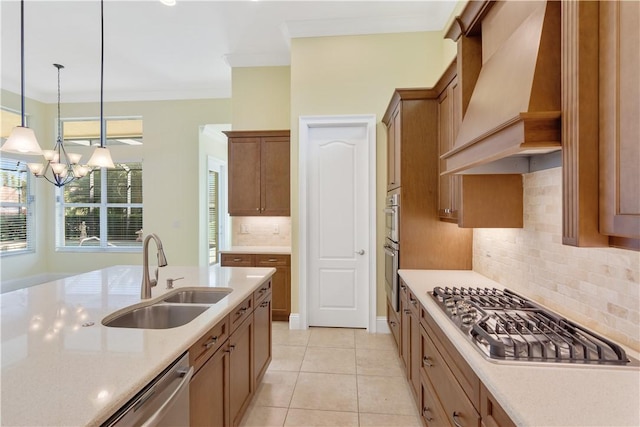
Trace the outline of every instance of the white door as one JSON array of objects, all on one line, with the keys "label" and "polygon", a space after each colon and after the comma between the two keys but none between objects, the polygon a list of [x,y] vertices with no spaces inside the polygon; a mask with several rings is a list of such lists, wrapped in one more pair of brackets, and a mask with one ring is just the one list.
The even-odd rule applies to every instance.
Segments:
[{"label": "white door", "polygon": [[306,197],[307,227],[307,294],[308,326],[319,326],[369,328],[369,312],[376,309],[370,307],[370,286],[375,276],[370,274],[371,254],[370,244],[372,240],[370,233],[376,222],[371,222],[370,150],[375,150],[375,144],[371,145],[371,127],[366,123],[328,124],[308,126],[305,133],[306,141],[300,141],[306,145],[307,161],[306,165],[307,191]]}]

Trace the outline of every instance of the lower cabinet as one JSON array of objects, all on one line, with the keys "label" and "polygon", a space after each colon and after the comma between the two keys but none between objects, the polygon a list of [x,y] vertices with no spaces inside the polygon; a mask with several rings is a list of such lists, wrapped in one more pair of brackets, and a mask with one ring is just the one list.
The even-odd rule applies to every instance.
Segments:
[{"label": "lower cabinet", "polygon": [[[399,355],[401,359],[424,425],[430,427],[436,426],[475,427],[510,427],[515,426],[508,415],[489,392],[471,368],[420,303],[406,283],[401,280],[400,287],[400,313],[396,314],[391,307],[388,307],[388,322],[399,348]],[[393,331],[398,314],[400,320],[399,331]]]},{"label": "lower cabinet", "polygon": [[269,365],[272,353],[271,312],[271,281],[246,298],[228,315],[196,342],[189,350],[191,364],[196,371],[190,383],[190,426],[218,426],[223,427],[239,425],[260,381]]}]

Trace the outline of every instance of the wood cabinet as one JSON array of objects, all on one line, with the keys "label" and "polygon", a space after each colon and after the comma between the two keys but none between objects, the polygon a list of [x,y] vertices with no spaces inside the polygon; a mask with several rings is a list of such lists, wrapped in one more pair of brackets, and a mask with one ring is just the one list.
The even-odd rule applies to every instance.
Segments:
[{"label": "wood cabinet", "polygon": [[271,307],[272,295],[270,283],[254,292],[255,309],[254,310],[254,346],[255,350],[254,355],[254,366],[255,384],[259,384],[267,369],[272,358],[272,349],[271,345],[272,339],[272,330],[271,326],[272,320],[272,311]]},{"label": "wood cabinet", "polygon": [[290,255],[286,254],[258,254],[236,253],[223,253],[221,256],[221,266],[250,267],[271,267],[276,268],[276,272],[271,280],[272,285],[272,312],[273,320],[280,321],[288,321],[291,309],[291,278]]},{"label": "wood cabinet", "polygon": [[635,2],[562,2],[562,67],[563,73],[562,100],[563,119],[562,124],[563,150],[563,244],[586,247],[611,246],[640,250],[640,173],[637,166],[640,161],[640,130],[638,119],[640,112],[640,86],[637,78],[640,56],[637,47],[640,42],[639,4]]},{"label": "wood cabinet", "polygon": [[290,131],[228,131],[224,133],[228,136],[229,188],[229,215],[234,216],[290,216]]},{"label": "wood cabinet", "polygon": [[523,191],[522,176],[518,174],[474,174],[464,175],[443,173],[446,169],[443,155],[453,149],[454,143],[462,120],[463,102],[463,93],[457,74],[457,59],[447,69],[436,86],[436,88],[444,87],[439,96],[438,101],[439,157],[439,195],[438,214],[441,220],[456,223],[462,228],[523,228]]},{"label": "wood cabinet", "polygon": [[410,291],[405,283],[401,279],[400,290],[400,310],[401,322],[400,326],[401,332],[401,342],[402,348],[401,355],[404,363],[406,375],[417,403],[419,403],[420,397],[420,368],[421,364],[420,345],[420,330],[418,302],[414,294]]},{"label": "wood cabinet", "polygon": [[190,363],[196,370],[190,384],[190,426],[238,426],[271,360],[272,352],[271,312],[270,308],[271,296],[271,282],[267,282],[242,301],[222,320],[201,337],[189,350]]},{"label": "wood cabinet", "polygon": [[[438,211],[438,161],[439,157],[438,124],[438,89],[396,89],[391,99],[382,121],[387,127],[388,149],[388,168],[395,170],[395,174],[388,171],[388,181],[402,184],[391,190],[391,194],[398,193],[400,202],[399,229],[400,252],[399,265],[400,269],[471,269],[471,254],[472,231],[461,229],[452,224],[448,224],[439,220]],[[401,172],[401,181],[398,177]]]},{"label": "wood cabinet", "polygon": [[480,393],[480,412],[482,420],[482,427],[515,427],[516,425],[510,418],[483,384],[481,384]]},{"label": "wood cabinet", "polygon": [[249,404],[255,389],[254,364],[254,327],[253,314],[251,314],[240,324],[230,337],[229,342],[229,350],[230,354],[229,363],[230,382],[229,399],[229,412],[232,425],[235,426],[239,425],[245,411]]}]

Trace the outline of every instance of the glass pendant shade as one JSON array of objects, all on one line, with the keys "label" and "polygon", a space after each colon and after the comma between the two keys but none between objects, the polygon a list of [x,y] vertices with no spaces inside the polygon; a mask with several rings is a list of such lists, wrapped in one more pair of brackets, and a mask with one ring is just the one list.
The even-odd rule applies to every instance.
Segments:
[{"label": "glass pendant shade", "polygon": [[89,166],[93,167],[97,167],[116,168],[111,157],[110,151],[105,147],[96,147],[92,155],[87,164]]},{"label": "glass pendant shade", "polygon": [[27,164],[29,169],[34,175],[38,177],[43,175],[45,165],[41,163],[29,163]]},{"label": "glass pendant shade", "polygon": [[9,137],[1,148],[1,151],[6,152],[28,155],[42,155],[42,151],[38,143],[33,130],[27,127],[19,126],[13,127],[13,129]]}]

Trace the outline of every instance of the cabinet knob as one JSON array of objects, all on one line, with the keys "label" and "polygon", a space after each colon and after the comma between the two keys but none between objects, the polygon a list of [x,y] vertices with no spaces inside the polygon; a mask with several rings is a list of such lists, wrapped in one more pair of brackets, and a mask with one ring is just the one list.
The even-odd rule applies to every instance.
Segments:
[{"label": "cabinet knob", "polygon": [[395,327],[397,324],[395,321],[391,321],[389,322],[391,326]]},{"label": "cabinet knob", "polygon": [[255,209],[257,210],[256,211],[260,212],[261,209],[259,207]]}]

